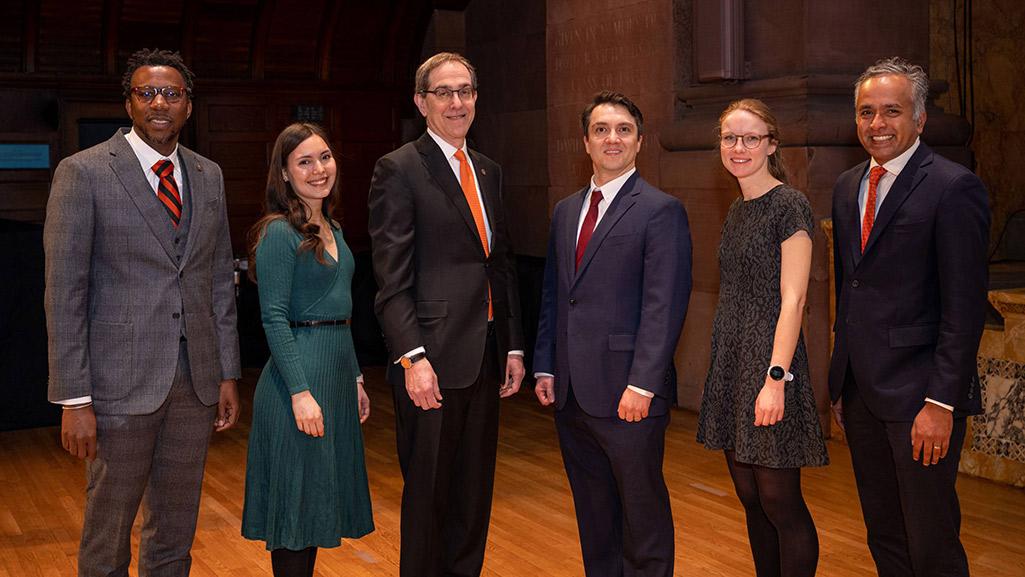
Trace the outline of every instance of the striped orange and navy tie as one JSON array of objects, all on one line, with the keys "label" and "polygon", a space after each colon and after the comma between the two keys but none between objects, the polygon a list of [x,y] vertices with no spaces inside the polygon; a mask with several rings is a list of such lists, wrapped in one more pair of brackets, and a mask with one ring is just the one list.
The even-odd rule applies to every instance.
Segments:
[{"label": "striped orange and navy tie", "polygon": [[159,178],[159,183],[157,191],[157,196],[169,214],[175,229],[179,226],[182,213],[182,203],[179,190],[173,174],[174,166],[170,160],[160,160],[153,165],[152,169]]}]

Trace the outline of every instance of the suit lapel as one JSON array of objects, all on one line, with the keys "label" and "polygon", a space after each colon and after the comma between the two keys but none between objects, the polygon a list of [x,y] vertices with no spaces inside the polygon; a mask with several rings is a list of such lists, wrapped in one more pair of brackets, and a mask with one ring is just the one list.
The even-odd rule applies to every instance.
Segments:
[{"label": "suit lapel", "polygon": [[109,140],[111,159],[111,168],[141,214],[142,218],[172,262],[176,262],[171,229],[168,223],[169,217],[165,209],[158,199],[142,170],[138,158],[120,131]]},{"label": "suit lapel", "polygon": [[927,174],[927,167],[932,161],[932,152],[924,144],[920,144],[918,149],[901,172],[887,194],[877,213],[870,235],[865,247],[865,253],[871,250],[877,240],[905,201]]},{"label": "suit lapel", "polygon": [[416,147],[421,154],[427,172],[438,188],[442,191],[462,217],[467,227],[474,238],[478,239],[477,246],[483,257],[483,247],[480,242],[475,222],[460,185],[454,174],[448,161],[441,150],[426,131],[416,143]]},{"label": "suit lapel", "polygon": [[846,187],[843,212],[845,220],[844,226],[851,232],[847,236],[847,244],[846,249],[852,259],[853,267],[857,267],[862,257],[861,242],[861,218],[858,198],[860,190],[860,186],[870,161],[865,161],[854,173],[858,177],[852,177]]},{"label": "suit lapel", "polygon": [[191,150],[179,145],[178,150],[178,156],[182,166],[183,178],[188,181],[188,196],[187,200],[190,204],[190,220],[185,254],[181,262],[182,267],[187,263],[193,251],[197,241],[197,236],[204,225],[205,212],[203,209],[206,198],[205,175],[202,164]]},{"label": "suit lapel", "polygon": [[577,228],[583,203],[590,186],[586,186],[571,198],[566,209],[564,221],[559,241],[561,245],[557,251],[560,259],[559,266],[564,272],[566,284],[570,286],[576,275],[575,260],[575,252],[578,233]]},{"label": "suit lapel", "polygon": [[609,232],[616,224],[636,202],[636,196],[640,193],[639,178],[636,172],[625,183],[597,225],[588,243],[573,282],[578,280],[595,254]]}]

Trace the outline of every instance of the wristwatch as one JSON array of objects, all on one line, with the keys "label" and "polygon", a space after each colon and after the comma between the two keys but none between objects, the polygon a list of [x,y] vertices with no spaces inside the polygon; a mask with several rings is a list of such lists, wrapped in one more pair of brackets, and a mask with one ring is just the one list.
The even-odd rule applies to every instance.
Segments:
[{"label": "wristwatch", "polygon": [[399,362],[400,366],[404,369],[409,369],[417,362],[425,358],[426,358],[426,353],[420,352],[410,356],[404,356],[400,357]]},{"label": "wristwatch", "polygon": [[795,375],[785,370],[782,366],[774,365],[769,368],[767,372],[768,376],[775,381],[781,381],[788,382],[793,381]]}]

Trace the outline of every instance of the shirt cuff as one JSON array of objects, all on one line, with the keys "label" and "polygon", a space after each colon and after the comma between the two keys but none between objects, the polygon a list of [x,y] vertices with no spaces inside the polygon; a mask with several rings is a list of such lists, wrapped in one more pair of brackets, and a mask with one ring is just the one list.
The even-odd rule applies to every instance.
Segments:
[{"label": "shirt cuff", "polygon": [[[425,349],[422,345],[406,353],[402,357],[409,358],[417,354],[423,353],[424,354],[426,353]],[[399,364],[401,357],[395,360],[392,364]]]},{"label": "shirt cuff", "polygon": [[365,383],[364,376],[362,373],[357,376],[355,380],[357,384],[362,385]]},{"label": "shirt cuff", "polygon": [[524,351],[522,350],[510,350],[506,355],[523,357],[524,355]]},{"label": "shirt cuff", "polygon": [[935,400],[927,397],[925,401],[939,406],[947,410],[952,412],[954,411],[954,407],[950,405],[945,404]]},{"label": "shirt cuff", "polygon": [[62,405],[66,406],[87,404],[92,402],[91,395],[85,396],[63,400],[53,401],[54,404]]},{"label": "shirt cuff", "polygon": [[632,385],[629,385],[626,387],[636,393],[648,398],[652,398],[656,395],[651,392]]},{"label": "shirt cuff", "polygon": [[554,378],[554,375],[549,373],[541,372],[535,372],[534,374],[534,378],[536,379],[542,377],[549,377]]}]

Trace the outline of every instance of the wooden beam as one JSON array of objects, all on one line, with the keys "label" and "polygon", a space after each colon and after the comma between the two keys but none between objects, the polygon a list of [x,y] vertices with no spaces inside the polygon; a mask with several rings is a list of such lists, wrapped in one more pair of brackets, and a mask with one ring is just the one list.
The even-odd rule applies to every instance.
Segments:
[{"label": "wooden beam", "polygon": [[257,15],[254,23],[250,47],[251,78],[261,80],[265,78],[266,52],[271,26],[271,22],[276,0],[260,0],[255,11]]},{"label": "wooden beam", "polygon": [[104,0],[101,27],[101,57],[103,62],[102,71],[104,75],[117,75],[118,71],[117,54],[119,39],[119,25],[123,4],[123,0]]},{"label": "wooden beam", "polygon": [[316,80],[325,81],[330,79],[333,46],[335,33],[342,18],[342,0],[328,0],[325,8],[317,41],[315,71]]},{"label": "wooden beam", "polygon": [[180,19],[181,25],[180,53],[187,65],[191,63],[195,50],[195,43],[197,23],[201,15],[201,0],[185,0],[182,10],[182,14]]},{"label": "wooden beam", "polygon": [[22,68],[24,72],[30,74],[36,72],[37,46],[38,42],[40,10],[41,10],[41,3],[34,0],[24,0],[25,7],[24,12],[25,15],[22,46],[23,50],[22,56],[23,56]]}]

